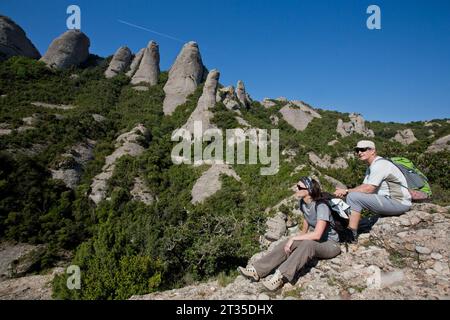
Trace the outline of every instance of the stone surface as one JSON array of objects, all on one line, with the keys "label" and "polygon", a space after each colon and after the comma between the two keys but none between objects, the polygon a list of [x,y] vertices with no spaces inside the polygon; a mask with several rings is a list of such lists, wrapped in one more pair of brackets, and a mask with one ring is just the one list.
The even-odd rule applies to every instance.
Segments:
[{"label": "stone surface", "polygon": [[149,90],[149,87],[143,86],[135,86],[134,85],[133,90],[137,91],[144,92]]},{"label": "stone surface", "polygon": [[241,126],[246,127],[251,127],[251,125],[245,120],[241,117],[238,116],[236,117],[235,118]]},{"label": "stone surface", "polygon": [[329,155],[325,155],[325,156],[321,158],[313,152],[309,152],[308,155],[311,162],[319,167],[329,169],[327,168],[336,169],[344,169],[348,167],[348,164],[344,158],[340,157],[334,159],[334,162],[331,161],[331,157]]},{"label": "stone surface", "polygon": [[289,103],[279,110],[282,115],[284,120],[297,130],[301,131],[305,130],[310,122],[315,118],[322,118],[316,111],[309,107],[305,104],[301,102],[296,101],[295,104]]},{"label": "stone surface", "polygon": [[404,129],[406,130],[401,130],[397,131],[397,133],[392,139],[402,144],[407,145],[408,145],[418,140],[416,138],[414,135],[413,131],[410,129]]},{"label": "stone surface", "polygon": [[251,104],[251,99],[249,95],[247,93],[245,89],[244,83],[240,80],[237,83],[236,91],[236,95],[239,101],[244,107],[248,108]]},{"label": "stone surface", "polygon": [[219,102],[223,102],[227,109],[232,110],[234,110],[239,109],[240,105],[235,90],[233,86],[227,86],[229,87],[224,87],[217,90],[216,101]]},{"label": "stone surface", "polygon": [[155,199],[155,198],[145,183],[141,178],[137,177],[136,177],[134,181],[134,185],[133,188],[130,192],[134,200],[142,202],[147,205],[150,205]]},{"label": "stone surface", "polygon": [[105,77],[108,78],[112,78],[116,76],[121,72],[125,72],[128,68],[130,65],[132,57],[132,53],[130,49],[128,47],[124,46],[118,49],[114,55],[109,65],[107,70],[105,72]]},{"label": "stone surface", "polygon": [[192,113],[182,128],[189,131],[192,135],[194,132],[194,122],[201,122],[203,132],[208,129],[217,127],[210,122],[214,114],[210,110],[215,106],[216,100],[216,95],[218,83],[220,75],[219,71],[214,69],[210,71],[207,77],[203,90],[202,94],[198,101],[196,109]]},{"label": "stone surface", "polygon": [[75,106],[69,105],[57,104],[59,105],[46,103],[38,102],[31,102],[30,104],[37,107],[41,107],[46,108],[53,109],[70,110],[76,108]]},{"label": "stone surface", "polygon": [[329,182],[329,183],[333,185],[333,187],[343,189],[347,189],[347,186],[338,180],[334,178],[327,175],[323,175],[323,178]]},{"label": "stone surface", "polygon": [[189,94],[192,94],[204,78],[205,70],[201,57],[198,45],[194,42],[190,42],[184,45],[176,60],[170,69],[167,82],[164,87],[164,91],[166,95],[163,104],[163,108],[164,114],[169,115],[173,113],[178,106],[186,102],[186,99]]},{"label": "stone surface", "polygon": [[427,149],[426,152],[429,153],[433,153],[443,151],[449,151],[450,149],[450,135],[448,135],[443,137],[442,137],[433,142]]},{"label": "stone surface", "polygon": [[198,203],[202,203],[203,201],[217,192],[221,189],[222,185],[220,178],[220,175],[226,175],[232,177],[238,181],[240,181],[240,177],[236,173],[229,165],[214,164],[207,170],[201,176],[194,185],[191,193],[192,197],[191,203],[195,204]]},{"label": "stone surface", "polygon": [[268,227],[266,233],[265,232],[265,237],[267,240],[274,241],[278,240],[286,234],[287,226],[286,224],[287,218],[284,214],[279,212],[273,217],[268,219],[266,223],[267,227]]},{"label": "stone surface", "polygon": [[107,118],[99,114],[92,114],[92,116],[94,120],[95,121],[99,123],[104,122],[106,119]]},{"label": "stone surface", "polygon": [[130,69],[126,74],[127,76],[131,78],[136,72],[139,67],[145,51],[146,49],[147,48],[142,48],[134,57],[132,60],[130,67]]},{"label": "stone surface", "polygon": [[85,167],[89,161],[93,160],[94,156],[93,152],[96,142],[92,140],[88,139],[85,142],[77,144],[69,149],[69,151],[61,155],[61,159],[51,170],[52,178],[58,180],[62,180],[67,187],[71,189],[75,189],[79,182]]},{"label": "stone surface", "polygon": [[343,137],[349,136],[354,133],[358,133],[364,136],[369,137],[374,137],[374,132],[366,127],[365,121],[361,115],[356,113],[352,113],[349,115],[350,121],[344,123],[342,119],[339,119],[336,131]]},{"label": "stone surface", "polygon": [[95,176],[91,184],[91,191],[88,197],[96,204],[106,198],[107,190],[107,181],[111,178],[115,168],[115,162],[124,155],[128,155],[134,157],[140,155],[145,150],[143,146],[139,145],[141,140],[148,141],[149,137],[148,130],[141,124],[139,124],[131,130],[121,135],[116,139],[115,150],[114,152],[105,158],[105,164],[102,169],[102,172]]},{"label": "stone surface", "polygon": [[152,86],[157,84],[160,72],[160,60],[159,47],[157,43],[151,40],[146,49],[145,47],[143,56],[140,62],[139,67],[133,77],[132,76],[131,84],[146,83]]},{"label": "stone surface", "polygon": [[25,31],[11,19],[8,17],[0,15],[0,62],[8,59],[13,56],[23,56],[35,59],[39,59],[41,56],[39,52],[33,44],[27,37]]},{"label": "stone surface", "polygon": [[84,33],[78,30],[69,30],[53,41],[50,45],[45,55],[40,59],[52,68],[69,68],[73,66],[77,66],[86,61],[89,55],[90,40]]},{"label": "stone surface", "polygon": [[276,105],[276,103],[272,101],[272,100],[268,98],[264,98],[260,103],[266,108],[268,108],[272,107]]},{"label": "stone surface", "polygon": [[53,269],[46,274],[40,275],[33,275],[15,279],[11,279],[1,282],[0,283],[0,300],[51,300],[52,296],[52,282],[55,276],[55,275],[64,273],[64,268],[59,267]]},{"label": "stone surface", "polygon": [[21,275],[26,273],[36,260],[42,252],[43,245],[37,246],[24,243],[0,242],[0,282],[13,277]]},{"label": "stone surface", "polygon": [[271,123],[276,126],[278,126],[279,120],[278,116],[274,115],[271,115],[269,119],[270,119]]},{"label": "stone surface", "polygon": [[336,140],[333,140],[329,142],[328,141],[327,145],[332,146],[338,143],[340,141]]}]

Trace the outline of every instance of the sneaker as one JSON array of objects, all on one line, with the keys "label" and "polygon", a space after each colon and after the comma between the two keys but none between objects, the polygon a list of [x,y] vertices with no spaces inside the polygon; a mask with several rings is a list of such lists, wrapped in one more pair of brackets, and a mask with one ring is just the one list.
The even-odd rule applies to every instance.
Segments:
[{"label": "sneaker", "polygon": [[278,289],[284,284],[283,277],[283,276],[279,270],[277,269],[275,273],[271,276],[266,278],[262,281],[263,284],[268,290],[273,291],[277,290]]},{"label": "sneaker", "polygon": [[255,281],[259,281],[260,278],[256,271],[256,270],[252,265],[248,265],[246,268],[240,267],[238,269],[239,272],[245,277]]}]

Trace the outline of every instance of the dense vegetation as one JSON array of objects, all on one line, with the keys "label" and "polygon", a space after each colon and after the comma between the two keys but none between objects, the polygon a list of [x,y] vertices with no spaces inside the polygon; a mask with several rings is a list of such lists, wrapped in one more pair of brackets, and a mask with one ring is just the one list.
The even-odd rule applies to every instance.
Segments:
[{"label": "dense vegetation", "polygon": [[[82,273],[82,290],[67,290],[65,275],[54,280],[55,297],[73,299],[125,299],[133,295],[185,285],[195,281],[230,273],[258,250],[258,237],[262,233],[267,216],[265,210],[291,194],[290,187],[303,175],[313,173],[307,157],[309,151],[336,156],[349,152],[360,136],[355,135],[340,139],[336,146],[327,146],[328,142],[337,138],[336,127],[338,118],[346,119],[347,115],[320,109],[321,119],[315,119],[304,132],[297,132],[284,121],[278,111],[282,104],[266,109],[255,101],[248,110],[242,109],[242,117],[255,127],[267,129],[280,128],[280,150],[293,150],[297,153],[289,162],[286,155],[281,157],[280,171],[274,176],[260,176],[260,165],[233,165],[241,181],[228,177],[222,177],[222,189],[203,203],[195,206],[191,204],[191,189],[207,166],[172,165],[170,154],[174,143],[169,139],[173,130],[183,125],[195,107],[202,91],[201,85],[172,116],[163,117],[162,104],[167,73],[163,71],[157,85],[144,92],[134,91],[124,74],[109,80],[102,77],[108,60],[98,65],[63,71],[51,71],[41,63],[29,59],[15,57],[0,64],[0,95],[6,95],[0,99],[0,122],[16,130],[23,125],[22,118],[34,115],[40,121],[37,129],[18,131],[0,137],[0,238],[33,243],[46,243],[48,249],[40,264],[42,269],[51,267],[64,250],[75,253],[70,263],[80,266]],[[437,203],[448,204],[450,193],[448,170],[449,152],[426,154],[425,149],[436,138],[450,133],[450,125],[444,120],[437,120],[433,122],[434,139],[422,123],[401,124],[372,122],[367,125],[376,132],[376,141],[382,155],[404,155],[413,160],[430,179]],[[95,206],[87,197],[93,177],[101,171],[105,157],[114,150],[114,140],[121,133],[131,129],[140,122],[150,130],[150,139],[143,154],[137,158],[121,157],[108,186],[110,199]],[[52,180],[49,170],[67,149],[85,139],[96,140],[94,159],[85,167],[80,183],[75,190],[68,189],[61,181]],[[349,160],[349,168],[344,170],[321,170],[323,174],[332,176],[351,186],[361,182],[365,166],[356,160]],[[158,200],[149,206],[133,200],[130,193],[135,176],[140,176]],[[213,121],[221,129],[238,127],[234,113],[219,102],[214,109]],[[407,147],[389,140],[397,130],[411,127],[419,140]],[[70,110],[47,109],[30,105],[34,101],[77,106]],[[107,120],[100,123],[95,121],[91,114],[103,115]],[[278,126],[274,126],[269,118],[274,114],[280,118]],[[299,164],[308,164],[296,174],[291,174]]]}]

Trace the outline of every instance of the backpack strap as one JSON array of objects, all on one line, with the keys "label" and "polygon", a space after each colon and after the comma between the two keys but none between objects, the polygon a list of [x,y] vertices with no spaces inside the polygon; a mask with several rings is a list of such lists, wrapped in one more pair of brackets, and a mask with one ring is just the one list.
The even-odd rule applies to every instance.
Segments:
[{"label": "backpack strap", "polygon": [[[385,160],[389,162],[398,168],[396,164],[390,159],[388,158],[381,157],[377,159],[373,162],[375,162],[379,160]],[[405,188],[408,190],[410,189],[408,187],[403,185],[402,183],[393,181],[390,181],[390,183],[393,183]],[[404,176],[403,172],[399,169],[403,176]],[[383,181],[385,181],[384,179]],[[406,177],[405,178],[406,180]]]}]

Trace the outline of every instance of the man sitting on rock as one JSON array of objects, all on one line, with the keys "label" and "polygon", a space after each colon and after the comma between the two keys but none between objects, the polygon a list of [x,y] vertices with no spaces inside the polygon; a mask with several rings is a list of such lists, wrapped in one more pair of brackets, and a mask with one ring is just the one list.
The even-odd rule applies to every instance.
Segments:
[{"label": "man sitting on rock", "polygon": [[349,222],[349,227],[351,231],[355,242],[357,238],[357,231],[361,215],[361,210],[366,209],[377,214],[387,216],[395,216],[403,214],[411,208],[411,197],[408,189],[402,186],[407,185],[406,179],[400,170],[392,163],[388,160],[378,156],[374,142],[366,140],[362,140],[357,143],[355,150],[359,159],[367,163],[369,167],[366,172],[365,178],[362,184],[354,188],[345,190],[337,188],[334,194],[338,197],[346,197],[346,202],[351,206],[351,214]]}]

